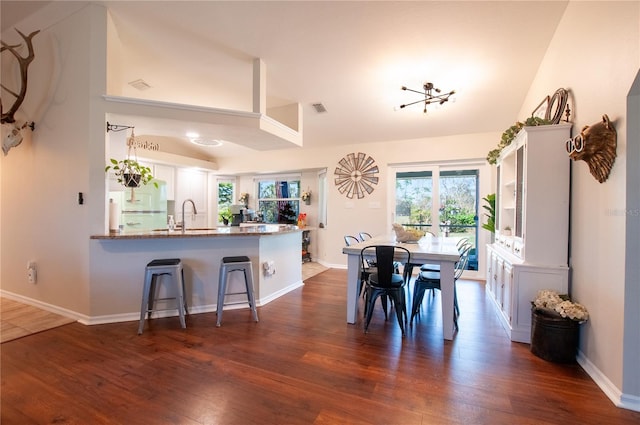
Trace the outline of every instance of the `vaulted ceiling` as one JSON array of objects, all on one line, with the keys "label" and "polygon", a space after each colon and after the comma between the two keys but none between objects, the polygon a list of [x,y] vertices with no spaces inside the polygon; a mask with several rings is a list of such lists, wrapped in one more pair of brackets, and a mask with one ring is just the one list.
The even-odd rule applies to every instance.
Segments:
[{"label": "vaulted ceiling", "polygon": [[[252,111],[252,65],[255,58],[263,60],[267,71],[267,107],[298,103],[303,107],[303,147],[314,147],[432,137],[504,130],[519,118],[519,110],[567,4],[563,1],[460,2],[456,1],[229,1],[101,1],[109,10],[122,45],[123,81],[144,80],[151,88],[141,91],[127,85],[121,94],[125,96],[245,111]],[[429,106],[425,115],[421,103],[399,110],[398,105],[422,99],[419,94],[400,90],[402,85],[419,91],[425,82],[431,82],[443,91],[456,90],[456,100],[437,108]],[[16,23],[22,14],[32,13],[28,2],[2,1],[2,31]],[[313,106],[322,102],[327,112],[319,114]],[[540,93],[541,98],[557,89],[549,86],[549,93]],[[212,156],[225,156],[224,151],[218,150]],[[42,6],[50,2],[33,2]],[[217,138],[214,133],[203,137]]]}]

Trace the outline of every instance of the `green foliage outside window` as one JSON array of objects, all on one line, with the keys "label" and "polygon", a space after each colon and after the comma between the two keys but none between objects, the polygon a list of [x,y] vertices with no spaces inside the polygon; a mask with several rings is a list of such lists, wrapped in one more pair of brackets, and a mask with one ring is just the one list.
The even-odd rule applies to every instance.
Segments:
[{"label": "green foliage outside window", "polygon": [[262,213],[264,221],[268,223],[296,224],[298,217],[301,193],[299,180],[275,180],[263,180],[258,182],[258,211]]},{"label": "green foliage outside window", "polygon": [[233,183],[229,182],[218,182],[218,208],[219,222],[231,221],[232,216],[230,206],[233,202],[233,191],[234,187]]}]

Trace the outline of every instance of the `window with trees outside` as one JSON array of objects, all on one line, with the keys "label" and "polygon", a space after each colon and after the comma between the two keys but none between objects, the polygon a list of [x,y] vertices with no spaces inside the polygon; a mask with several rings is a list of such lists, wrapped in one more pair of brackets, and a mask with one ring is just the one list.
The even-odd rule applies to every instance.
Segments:
[{"label": "window with trees outside", "polygon": [[229,224],[232,218],[230,207],[233,203],[234,198],[235,182],[231,180],[219,180],[217,185],[218,187],[217,206],[218,216],[218,223]]},{"label": "window with trees outside", "polygon": [[276,178],[272,179],[258,180],[258,209],[266,223],[272,223],[293,224],[297,223],[297,218],[299,213],[300,197],[301,193],[300,188],[300,178],[290,179],[283,178],[281,179]]},{"label": "window with trees outside", "polygon": [[476,244],[478,232],[478,169],[448,170],[437,170],[396,172],[395,215],[395,221],[407,228],[414,228],[445,237],[467,237],[474,247],[467,268],[473,270],[477,270]]}]

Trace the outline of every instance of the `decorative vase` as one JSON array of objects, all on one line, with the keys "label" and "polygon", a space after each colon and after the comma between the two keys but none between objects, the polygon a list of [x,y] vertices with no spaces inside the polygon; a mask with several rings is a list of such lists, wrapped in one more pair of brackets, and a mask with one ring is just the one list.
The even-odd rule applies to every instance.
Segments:
[{"label": "decorative vase", "polygon": [[304,201],[306,205],[310,205],[310,197],[307,197],[305,201]]},{"label": "decorative vase", "polygon": [[579,336],[579,328],[580,322],[568,318],[564,318],[554,311],[532,307],[531,334],[531,342],[530,351],[535,355],[548,361],[559,363],[574,363],[576,358]]}]

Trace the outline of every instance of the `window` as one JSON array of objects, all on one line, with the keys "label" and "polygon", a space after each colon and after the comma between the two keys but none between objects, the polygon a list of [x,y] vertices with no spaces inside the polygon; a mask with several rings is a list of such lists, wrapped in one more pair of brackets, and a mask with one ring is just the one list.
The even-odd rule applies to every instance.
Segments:
[{"label": "window", "polygon": [[467,268],[473,270],[478,270],[478,260],[476,252],[476,246],[478,235],[478,210],[479,172],[477,168],[466,168],[435,166],[425,166],[421,169],[409,170],[397,170],[395,182],[395,221],[409,228],[415,228],[446,237],[464,237],[469,239],[474,245]]},{"label": "window", "polygon": [[220,179],[217,183],[217,201],[218,223],[228,224],[232,217],[230,207],[233,204],[235,188],[235,181],[231,180],[224,180]]},{"label": "window", "polygon": [[258,180],[258,209],[266,223],[272,223],[295,224],[299,213],[300,197],[301,193],[300,188],[300,179],[278,179],[273,179]]},{"label": "window", "polygon": [[328,214],[327,213],[327,173],[326,169],[318,172],[318,187],[319,191],[318,196],[319,209],[318,222],[320,227],[326,227]]},{"label": "window", "polygon": [[441,232],[445,237],[448,236],[468,237],[471,241],[475,241],[477,232],[478,216],[477,212],[478,206],[477,198],[478,188],[478,171],[474,169],[466,170],[441,171],[439,180],[440,186],[440,203],[439,212],[441,228]]},{"label": "window", "polygon": [[431,228],[432,224],[432,216],[431,212],[432,206],[433,186],[432,171],[417,171],[415,172],[398,172],[396,176],[396,222],[435,233]]}]

